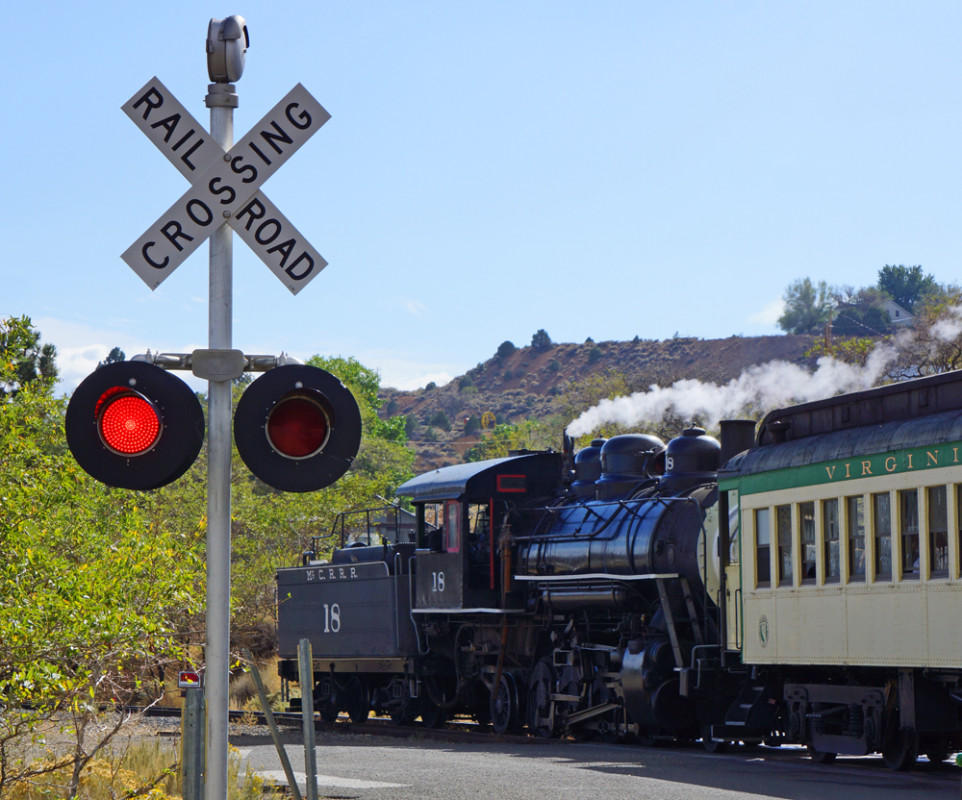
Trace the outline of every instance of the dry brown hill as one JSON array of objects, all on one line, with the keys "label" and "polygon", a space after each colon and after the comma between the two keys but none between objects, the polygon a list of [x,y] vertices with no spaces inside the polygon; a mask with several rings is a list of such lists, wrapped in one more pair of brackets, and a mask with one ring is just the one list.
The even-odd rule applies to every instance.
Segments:
[{"label": "dry brown hill", "polygon": [[724,384],[751,366],[777,360],[800,363],[809,361],[805,354],[816,340],[811,336],[786,335],[759,337],[733,337],[717,340],[678,338],[663,341],[645,340],[575,344],[555,344],[540,352],[530,345],[503,356],[496,355],[445,386],[406,391],[382,389],[382,416],[406,415],[414,421],[408,426],[418,457],[417,470],[463,461],[463,454],[478,438],[473,426],[488,411],[498,423],[516,423],[528,419],[542,419],[562,412],[572,390],[587,379],[604,376],[634,392],[655,384],[665,386],[684,378]]}]

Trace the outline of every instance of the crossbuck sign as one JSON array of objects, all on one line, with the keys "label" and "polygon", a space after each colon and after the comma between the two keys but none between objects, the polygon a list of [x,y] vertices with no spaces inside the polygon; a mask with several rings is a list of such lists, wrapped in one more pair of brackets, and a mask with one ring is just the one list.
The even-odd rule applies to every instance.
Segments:
[{"label": "crossbuck sign", "polygon": [[157,78],[153,78],[122,106],[123,110],[190,182],[191,186],[121,257],[153,290],[224,222],[229,224],[294,295],[328,264],[258,188],[331,117],[300,83],[296,86],[228,152],[218,145]]}]

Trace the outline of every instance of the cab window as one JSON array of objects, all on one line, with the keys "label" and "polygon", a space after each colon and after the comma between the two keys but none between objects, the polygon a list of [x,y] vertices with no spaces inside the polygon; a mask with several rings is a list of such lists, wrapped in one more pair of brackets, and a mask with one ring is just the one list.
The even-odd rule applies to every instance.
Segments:
[{"label": "cab window", "polygon": [[455,500],[450,500],[445,503],[444,511],[443,542],[445,551],[451,553],[455,553],[460,551],[461,543],[461,503]]}]

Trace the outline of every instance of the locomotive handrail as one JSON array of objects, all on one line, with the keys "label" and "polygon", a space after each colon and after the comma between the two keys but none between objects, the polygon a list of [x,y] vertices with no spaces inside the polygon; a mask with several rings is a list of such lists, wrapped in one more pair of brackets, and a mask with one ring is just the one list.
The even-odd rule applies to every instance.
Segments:
[{"label": "locomotive handrail", "polygon": [[409,615],[411,624],[414,628],[417,648],[419,655],[427,655],[430,651],[429,644],[426,649],[422,649],[420,633],[420,629],[414,616],[415,612],[415,588],[414,584],[415,568],[415,555],[409,557],[408,581],[409,595]]}]

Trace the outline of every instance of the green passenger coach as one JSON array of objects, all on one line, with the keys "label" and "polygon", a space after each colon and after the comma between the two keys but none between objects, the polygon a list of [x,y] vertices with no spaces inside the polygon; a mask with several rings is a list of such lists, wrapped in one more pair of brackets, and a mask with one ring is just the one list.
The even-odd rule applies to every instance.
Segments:
[{"label": "green passenger coach", "polygon": [[761,676],[753,688],[757,697],[765,697],[781,718],[775,723],[788,740],[806,743],[816,760],[831,760],[837,753],[858,754],[880,751],[889,767],[905,770],[920,752],[937,761],[962,744],[959,735],[962,663],[960,555],[962,544],[962,376],[950,373],[771,412],[761,423],[754,446],[730,460],[719,474],[722,552],[729,556],[724,569],[728,649]]}]

